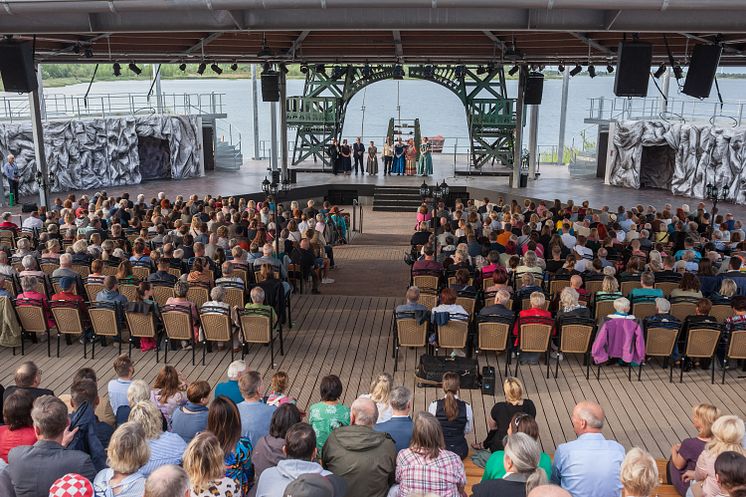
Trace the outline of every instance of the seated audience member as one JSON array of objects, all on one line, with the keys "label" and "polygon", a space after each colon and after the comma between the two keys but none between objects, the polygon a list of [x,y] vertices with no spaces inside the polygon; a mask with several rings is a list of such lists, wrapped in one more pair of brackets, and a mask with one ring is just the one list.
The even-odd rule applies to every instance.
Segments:
[{"label": "seated audience member", "polygon": [[222,277],[215,280],[215,285],[232,285],[243,289],[245,286],[244,280],[234,274],[234,267],[233,263],[229,261],[225,261],[222,265]]},{"label": "seated audience member", "polygon": [[746,456],[732,451],[727,451],[720,454],[715,461],[714,468],[722,492],[730,497],[742,497],[746,496]]},{"label": "seated audience member", "polygon": [[458,295],[452,288],[444,288],[440,293],[440,304],[434,307],[431,311],[431,319],[435,322],[440,318],[436,315],[440,313],[450,315],[449,319],[453,319],[465,321],[469,319],[469,313],[460,305],[456,303]]},{"label": "seated audience member", "polygon": [[733,331],[746,329],[746,297],[742,296],[736,296],[731,299],[731,307],[734,314],[726,319],[723,325],[723,337],[720,342],[717,354],[722,364],[724,360],[727,346],[726,343],[728,342]]},{"label": "seated audience member", "polygon": [[[239,322],[237,308],[225,302],[225,287],[216,286],[210,290],[210,300],[204,303],[200,309],[204,313],[208,313],[212,312],[217,313],[221,312],[229,314],[232,325],[232,341],[233,353],[241,352],[240,342],[238,338],[238,328]],[[222,350],[225,342],[218,342],[218,349]],[[220,311],[216,309],[218,307]]]},{"label": "seated audience member", "polygon": [[96,302],[113,304],[117,304],[123,308],[127,306],[128,302],[127,298],[118,291],[118,282],[116,277],[112,275],[107,275],[104,280],[104,289],[97,293],[96,298]]},{"label": "seated audience member", "polygon": [[184,469],[176,465],[163,465],[151,473],[145,483],[145,488],[143,497],[190,497],[189,478]]},{"label": "seated audience member", "polygon": [[559,307],[556,315],[556,319],[559,326],[562,325],[563,320],[570,318],[590,318],[590,310],[585,305],[581,305],[579,298],[579,294],[575,288],[567,287],[561,291],[559,298]]},{"label": "seated audience member", "polygon": [[271,406],[278,407],[286,403],[296,404],[297,400],[287,395],[289,378],[286,372],[282,371],[279,371],[272,376],[269,390],[266,396],[266,403]]},{"label": "seated audience member", "polygon": [[359,398],[352,403],[350,411],[350,425],[340,427],[332,431],[323,447],[322,460],[323,467],[347,481],[348,495],[363,495],[371,497],[385,497],[394,481],[397,455],[394,442],[388,434],[372,431],[378,416],[376,405],[371,399]]},{"label": "seated audience member", "polygon": [[159,409],[170,425],[172,413],[179,407],[187,404],[187,396],[185,392],[187,386],[173,366],[164,366],[154,380],[151,392],[151,399],[155,406]]},{"label": "seated audience member", "polygon": [[262,379],[260,373],[253,371],[249,371],[241,376],[239,380],[239,387],[244,401],[237,404],[240,415],[241,423],[241,435],[250,439],[253,448],[261,438],[268,434],[272,415],[276,408],[263,402],[262,395],[264,391]]},{"label": "seated audience member", "polygon": [[623,296],[619,290],[619,284],[616,278],[612,276],[607,275],[603,278],[601,290],[595,293],[596,300],[613,300]]},{"label": "seated audience member", "polygon": [[595,364],[601,364],[606,362],[611,358],[620,358],[623,362],[640,364],[645,359],[645,342],[642,329],[634,315],[630,314],[630,301],[624,297],[614,300],[615,313],[609,315],[600,328],[592,345],[591,354]]},{"label": "seated audience member", "polygon": [[392,413],[392,409],[389,403],[390,394],[393,384],[393,377],[387,373],[381,373],[372,381],[369,394],[364,394],[359,397],[372,399],[376,404],[378,415],[377,423],[381,423],[386,421],[391,418]]},{"label": "seated audience member", "polygon": [[31,413],[34,399],[30,393],[22,390],[18,390],[8,397],[3,404],[3,420],[4,424],[0,426],[0,459],[7,463],[8,459],[8,453],[14,448],[19,446],[32,445],[38,440],[34,428]]},{"label": "seated audience member", "polygon": [[181,464],[184,451],[187,445],[179,435],[163,430],[163,415],[151,401],[140,401],[132,407],[128,420],[142,426],[150,451],[150,457],[147,463],[140,468],[140,472],[146,476],[160,466],[167,464]]},{"label": "seated audience member", "polygon": [[15,304],[16,306],[31,305],[41,305],[44,310],[45,315],[49,329],[56,328],[56,324],[51,312],[46,295],[37,291],[37,285],[38,279],[34,276],[21,277],[21,283],[22,293],[18,294]]},{"label": "seated audience member", "polygon": [[692,407],[692,420],[697,433],[696,437],[686,439],[679,443],[672,446],[670,458],[667,467],[668,479],[676,488],[680,495],[684,497],[689,487],[689,483],[683,480],[684,473],[695,469],[697,460],[707,444],[712,438],[712,425],[716,419],[720,417],[720,410],[715,406],[703,403]]},{"label": "seated audience member", "polygon": [[560,486],[552,484],[547,484],[535,487],[529,492],[527,497],[572,497],[572,495]]},{"label": "seated audience member", "polygon": [[694,471],[685,472],[685,477],[689,480],[694,480],[687,495],[690,493],[696,497],[716,497],[724,495],[717,479],[717,475],[714,468],[714,464],[718,456],[724,452],[731,451],[746,456],[746,450],[743,445],[744,435],[744,421],[737,416],[731,415],[726,415],[718,418],[712,425],[712,438],[705,446],[697,461]]},{"label": "seated audience member", "polygon": [[504,290],[512,295],[513,289],[508,283],[509,277],[506,271],[495,271],[492,275],[492,285],[486,288],[485,292],[496,292],[500,290]]},{"label": "seated audience member", "polygon": [[115,359],[113,365],[114,370],[117,377],[109,381],[107,387],[109,402],[115,415],[120,407],[128,405],[128,390],[132,382],[135,370],[131,358],[126,354],[122,354]]},{"label": "seated audience member", "polygon": [[86,284],[104,285],[105,275],[102,273],[104,265],[102,260],[97,259],[91,262],[91,273],[87,276],[85,280]]},{"label": "seated audience member", "polygon": [[506,472],[504,478],[484,480],[473,488],[473,497],[524,497],[534,488],[548,482],[546,474],[539,464],[541,456],[541,449],[538,441],[524,433],[517,432],[507,437],[504,452],[504,464]]},{"label": "seated audience member", "polygon": [[[144,401],[151,401],[151,390],[149,385],[143,380],[133,380],[127,391],[127,404],[119,407],[115,415],[116,425],[120,425],[127,422],[132,407],[139,402]],[[164,432],[168,430],[168,425],[166,419],[162,416],[162,423]]]},{"label": "seated audience member", "polygon": [[465,436],[473,431],[473,413],[471,405],[458,398],[460,387],[460,376],[453,372],[447,372],[443,374],[442,388],[445,394],[444,398],[434,401],[429,405],[428,412],[435,416],[443,428],[446,450],[453,452],[463,459],[468,455],[468,447]]},{"label": "seated audience member", "polygon": [[419,288],[415,286],[412,286],[408,288],[405,296],[406,300],[406,304],[402,304],[397,306],[395,310],[396,314],[411,312],[416,312],[418,311],[427,312],[428,308],[424,305],[418,302],[420,297],[420,292]]},{"label": "seated audience member", "polygon": [[[298,247],[294,248],[291,254],[291,259],[295,265],[300,266],[302,277],[306,280],[309,276],[312,280],[312,294],[319,294],[320,292],[318,288],[320,281],[320,277],[317,270],[315,270],[316,258],[312,250],[308,239],[302,239]],[[285,288],[287,294],[289,291],[287,285]],[[281,268],[285,268],[284,264]]]},{"label": "seated audience member", "polygon": [[[166,306],[176,306],[186,311],[190,312],[193,326],[193,336],[195,341],[198,341],[200,336],[199,313],[194,302],[187,299],[187,294],[190,286],[185,282],[181,281],[177,281],[174,286],[174,297],[169,297],[166,301]],[[189,350],[192,347],[188,341],[181,341],[182,348]]]},{"label": "seated audience member", "polygon": [[511,296],[509,292],[503,289],[496,291],[494,303],[493,305],[488,305],[482,308],[479,313],[480,316],[497,316],[512,320],[515,316],[514,312],[508,307]]},{"label": "seated audience member", "polygon": [[71,442],[67,447],[84,451],[89,454],[94,465],[98,471],[106,467],[106,457],[105,452],[114,430],[112,426],[99,420],[95,414],[95,410],[99,403],[97,383],[93,380],[88,378],[84,378],[74,382],[71,388],[71,405],[74,410],[71,415],[70,430],[77,428],[77,432]]},{"label": "seated audience member", "polygon": [[145,489],[145,476],[138,470],[147,463],[150,457],[150,450],[146,441],[144,429],[139,424],[128,422],[117,428],[112,437],[107,452],[107,467],[98,472],[93,482],[97,495],[124,497],[141,497]]},{"label": "seated audience member", "polygon": [[708,297],[715,303],[720,304],[725,304],[729,303],[732,298],[737,295],[738,289],[737,284],[733,280],[729,278],[725,278],[720,282],[720,286],[718,291],[713,293]]},{"label": "seated audience member", "polygon": [[157,270],[148,276],[147,281],[151,283],[169,285],[173,286],[177,282],[178,278],[169,272],[170,264],[170,260],[164,257],[158,258],[157,266]]},{"label": "seated audience member", "polygon": [[415,416],[410,446],[399,452],[396,461],[395,479],[398,486],[397,497],[404,497],[419,492],[423,494],[444,495],[465,495],[466,476],[463,463],[458,455],[445,449],[443,430],[437,419],[428,412],[420,412]]},{"label": "seated audience member", "polygon": [[223,466],[223,452],[217,437],[208,431],[199,434],[190,442],[184,454],[184,468],[189,478],[191,493],[191,497],[231,497],[243,495],[239,486],[234,479],[226,476]]},{"label": "seated audience member", "polygon": [[397,452],[409,447],[412,436],[413,424],[410,414],[412,409],[412,392],[406,387],[402,386],[398,386],[393,388],[390,394],[389,399],[392,415],[387,421],[377,423],[374,427],[375,431],[388,433],[395,442]]},{"label": "seated audience member", "polygon": [[443,269],[442,263],[435,261],[435,251],[433,246],[428,243],[422,248],[423,257],[415,262],[412,267],[412,272],[416,274],[419,273],[441,273]]},{"label": "seated audience member", "polygon": [[460,269],[455,273],[456,282],[452,285],[450,287],[455,290],[459,293],[472,294],[476,294],[476,289],[469,282],[471,276],[468,270],[464,269]]},{"label": "seated audience member", "polygon": [[623,488],[622,495],[629,496],[650,497],[658,484],[658,471],[655,459],[647,452],[634,446],[626,455],[622,463],[620,471],[620,481]]},{"label": "seated audience member", "polygon": [[38,440],[34,445],[14,447],[9,453],[7,469],[16,497],[36,497],[48,495],[49,489],[57,479],[69,473],[77,473],[92,481],[95,476],[96,470],[88,454],[77,450],[66,450],[65,446],[69,440],[70,433],[67,429],[69,425],[67,408],[62,401],[52,395],[44,395],[35,400],[31,415]]},{"label": "seated audience member", "polygon": [[673,299],[679,297],[702,298],[703,296],[700,290],[700,283],[696,275],[687,271],[683,275],[679,283],[679,286],[671,291],[670,297]]},{"label": "seated audience member", "polygon": [[[514,415],[509,424],[508,430],[506,438],[516,433],[525,433],[539,443],[539,428],[533,416],[519,412]],[[507,470],[504,464],[504,459],[505,453],[503,449],[492,453],[487,461],[483,475],[481,480],[498,479],[502,478],[506,475]],[[545,472],[547,480],[551,476],[552,464],[551,458],[548,454],[541,452],[538,466]]]},{"label": "seated audience member", "polygon": [[39,397],[45,395],[49,395],[54,396],[54,394],[50,389],[39,388],[41,381],[42,372],[33,361],[26,361],[17,368],[14,377],[14,381],[15,385],[8,386],[3,393],[3,402],[16,391],[24,391],[30,394],[34,400]]},{"label": "seated audience member", "polygon": [[346,426],[350,424],[350,409],[339,401],[342,394],[343,388],[341,381],[336,375],[329,375],[322,378],[319,386],[321,401],[310,406],[309,410],[308,421],[315,431],[318,452],[322,453],[323,446],[332,431],[342,426]]},{"label": "seated audience member", "polygon": [[665,297],[661,288],[654,288],[655,282],[655,278],[654,273],[647,271],[642,273],[640,277],[641,287],[632,289],[629,295],[631,300],[633,301],[641,299],[653,299],[659,297]]},{"label": "seated audience member", "polygon": [[621,464],[625,455],[625,448],[615,441],[606,439],[602,433],[605,417],[603,408],[598,404],[588,401],[582,401],[574,407],[571,419],[574,431],[578,437],[576,440],[559,445],[554,454],[551,481],[561,486],[575,497],[619,497],[622,487],[619,477]]},{"label": "seated audience member", "polygon": [[[518,314],[518,318],[513,327],[513,334],[515,337],[514,345],[518,347],[520,343],[520,325],[522,320],[531,321],[532,318],[545,318],[551,321],[552,315],[546,308],[546,297],[541,291],[535,291],[530,294],[530,308],[521,310]],[[539,353],[527,353],[518,351],[520,364],[538,364],[539,360]]]},{"label": "seated audience member", "polygon": [[294,404],[283,404],[273,413],[268,434],[260,439],[254,449],[252,456],[252,461],[256,476],[256,482],[260,479],[263,471],[269,468],[277,466],[280,461],[287,459],[283,449],[286,443],[286,435],[288,430],[296,424],[301,422],[302,417],[300,412]]},{"label": "seated audience member", "polygon": [[310,425],[300,422],[288,428],[283,449],[285,458],[279,461],[275,467],[268,468],[262,472],[256,487],[256,497],[282,497],[289,494],[285,491],[289,485],[304,475],[315,474],[329,478],[334,478],[332,472],[325,470],[317,461],[317,442],[314,430]]},{"label": "seated audience member", "polygon": [[509,432],[510,424],[516,414],[521,413],[527,414],[534,418],[536,417],[536,409],[532,400],[523,398],[524,390],[522,383],[518,378],[512,377],[507,377],[503,384],[503,390],[505,401],[496,403],[491,409],[488,424],[489,431],[486,438],[482,444],[475,444],[472,448],[479,449],[487,449],[492,453],[503,449],[503,441]]},{"label": "seated audience member", "polygon": [[203,380],[199,380],[190,384],[186,391],[187,403],[179,407],[172,413],[171,427],[172,431],[182,437],[187,444],[193,439],[196,434],[204,430],[207,425],[209,397],[211,389],[209,383]]},{"label": "seated audience member", "polygon": [[251,302],[245,304],[245,309],[256,309],[267,312],[271,317],[271,326],[275,325],[277,321],[275,310],[271,305],[265,305],[266,298],[264,290],[261,287],[257,286],[251,289],[250,294]]},{"label": "seated audience member", "polygon": [[252,456],[253,446],[248,438],[241,435],[241,418],[236,404],[224,397],[217,397],[209,406],[207,431],[214,434],[220,443],[224,457],[225,475],[235,480],[239,485],[242,495],[247,495],[254,481],[254,470],[252,462]]},{"label": "seated audience member", "polygon": [[656,314],[645,318],[644,323],[648,327],[665,323],[680,324],[680,321],[670,313],[671,304],[668,300],[662,297],[655,298]]},{"label": "seated audience member", "polygon": [[227,381],[216,384],[214,395],[216,397],[222,396],[230,399],[237,404],[243,401],[239,386],[239,378],[247,369],[245,361],[240,360],[232,362],[228,367],[226,373]]},{"label": "seated audience member", "polygon": [[529,296],[534,292],[542,292],[542,289],[539,285],[539,283],[533,273],[524,273],[521,277],[521,284],[516,290],[515,294],[517,299],[521,299],[525,298]]}]

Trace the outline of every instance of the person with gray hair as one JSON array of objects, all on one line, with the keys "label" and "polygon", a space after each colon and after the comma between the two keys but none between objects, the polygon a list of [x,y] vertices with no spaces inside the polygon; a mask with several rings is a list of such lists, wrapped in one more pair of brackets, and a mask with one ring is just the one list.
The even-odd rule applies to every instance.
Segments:
[{"label": "person with gray hair", "polygon": [[509,305],[511,297],[511,295],[506,289],[500,289],[495,294],[494,304],[482,308],[479,313],[480,316],[496,316],[512,320],[514,319],[515,315]]},{"label": "person with gray hair", "polygon": [[573,497],[570,493],[561,487],[556,485],[550,484],[535,486],[534,489],[529,492],[527,497]]},{"label": "person with gray hair", "polygon": [[602,433],[605,416],[603,408],[595,402],[583,401],[575,406],[572,413],[571,420],[577,439],[558,446],[554,456],[551,481],[570,492],[575,497],[619,497],[622,488],[619,476],[622,462],[625,456],[625,448],[616,441],[606,439]]},{"label": "person with gray hair", "polygon": [[389,398],[389,404],[392,410],[392,415],[390,419],[384,422],[377,423],[373,428],[375,431],[387,433],[392,437],[395,443],[397,453],[400,451],[409,447],[412,436],[413,428],[413,423],[410,415],[412,408],[412,393],[406,386],[398,386],[392,389]]},{"label": "person with gray hair", "polygon": [[216,285],[221,286],[238,287],[244,290],[245,286],[244,280],[234,274],[234,267],[233,263],[229,261],[225,261],[221,266],[222,272],[222,277],[217,279],[215,282]]},{"label": "person with gray hair", "polygon": [[[656,327],[672,328],[681,326],[681,321],[670,313],[671,304],[668,300],[662,297],[655,298],[656,314],[646,317],[643,321],[645,329]],[[666,358],[664,362],[668,363],[668,358]],[[673,355],[677,356],[678,352]]]},{"label": "person with gray hair", "polygon": [[523,264],[518,266],[515,270],[516,274],[529,273],[542,274],[543,271],[539,264],[537,254],[532,250],[528,250],[523,257]]},{"label": "person with gray hair", "polygon": [[[216,285],[210,292],[210,300],[204,303],[200,309],[200,313],[214,313],[227,312],[231,315],[233,342],[233,353],[240,352],[241,348],[241,344],[238,336],[238,332],[240,324],[236,307],[231,307],[229,303],[224,302],[225,294],[225,288]],[[218,342],[218,349],[222,350],[223,342]]]},{"label": "person with gray hair", "polygon": [[510,497],[524,496],[534,488],[547,483],[546,475],[543,469],[538,466],[541,455],[541,449],[537,440],[520,431],[508,436],[504,448],[504,464],[506,471],[504,478],[485,480],[473,488],[473,497],[485,497],[495,495]]},{"label": "person with gray hair", "polygon": [[72,269],[73,260],[73,256],[68,253],[62,253],[59,258],[60,267],[54,270],[52,274],[52,278],[70,277],[74,279],[78,277],[78,273]]},{"label": "person with gray hair", "polygon": [[404,313],[408,313],[420,311],[428,311],[427,307],[422,304],[418,303],[420,296],[420,289],[416,286],[410,286],[407,290],[405,296],[406,300],[405,304],[398,305],[395,310],[395,314]]},{"label": "person with gray hair", "polygon": [[189,497],[190,493],[189,480],[185,470],[181,467],[176,465],[168,464],[159,467],[150,474],[146,481],[143,497]]},{"label": "person with gray hair", "polygon": [[21,262],[23,269],[18,275],[22,278],[30,276],[40,277],[44,277],[44,273],[38,269],[38,266],[35,257],[29,255],[22,257]]},{"label": "person with gray hair", "polygon": [[251,290],[250,295],[251,301],[245,305],[245,309],[256,309],[267,312],[271,315],[271,325],[273,326],[277,321],[277,317],[274,308],[270,305],[265,305],[266,297],[264,289],[260,286],[256,286]]},{"label": "person with gray hair", "polygon": [[394,485],[397,453],[395,443],[387,433],[374,431],[373,427],[378,417],[376,404],[372,400],[361,397],[352,402],[350,413],[350,425],[337,428],[330,434],[322,450],[322,458],[323,466],[336,475],[341,476],[347,483],[348,489],[347,496],[386,497],[390,487]]}]

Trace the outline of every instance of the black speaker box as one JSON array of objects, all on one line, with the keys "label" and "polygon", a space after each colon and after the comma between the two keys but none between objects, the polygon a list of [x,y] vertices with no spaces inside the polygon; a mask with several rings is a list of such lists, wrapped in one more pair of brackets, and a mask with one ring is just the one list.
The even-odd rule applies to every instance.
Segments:
[{"label": "black speaker box", "polygon": [[25,213],[29,213],[34,211],[38,211],[38,207],[36,203],[25,203],[23,204],[22,205],[22,212]]},{"label": "black speaker box", "polygon": [[34,71],[33,50],[31,42],[4,41],[0,43],[0,74],[2,77],[3,87],[6,92],[19,92],[24,93],[36,90],[38,86],[36,75]]},{"label": "black speaker box", "polygon": [[718,66],[722,51],[722,47],[718,45],[711,45],[701,44],[695,46],[690,61],[682,92],[687,95],[697,98],[705,98],[709,97]]},{"label": "black speaker box", "polygon": [[643,97],[647,96],[648,84],[650,69],[652,62],[652,45],[648,43],[635,41],[633,42],[621,42],[618,47],[617,68],[615,77],[614,90],[615,95],[619,97]]},{"label": "black speaker box", "polygon": [[265,102],[279,102],[280,98],[279,77],[279,73],[274,71],[266,71],[261,74],[261,80],[262,100]]},{"label": "black speaker box", "polygon": [[527,78],[524,96],[524,103],[527,105],[540,105],[542,101],[543,89],[544,75],[540,73],[530,73]]},{"label": "black speaker box", "polygon": [[496,380],[495,367],[485,366],[482,369],[482,381],[481,390],[483,394],[490,395],[495,395],[495,382]]}]

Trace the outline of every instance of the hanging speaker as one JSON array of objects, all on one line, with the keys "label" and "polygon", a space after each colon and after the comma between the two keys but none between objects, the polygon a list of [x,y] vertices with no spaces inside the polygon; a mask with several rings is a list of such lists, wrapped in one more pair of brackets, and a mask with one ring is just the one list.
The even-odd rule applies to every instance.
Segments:
[{"label": "hanging speaker", "polygon": [[542,100],[544,76],[542,73],[532,72],[527,77],[524,95],[524,103],[527,105],[540,105]]},{"label": "hanging speaker", "polygon": [[6,92],[15,92],[26,93],[36,90],[38,86],[36,75],[34,69],[32,42],[17,42],[10,40],[0,42],[0,73],[2,77],[3,87]]},{"label": "hanging speaker", "polygon": [[632,42],[621,42],[618,47],[617,64],[617,70],[615,74],[614,92],[617,97],[647,97],[649,75],[652,62],[652,45],[644,42],[634,41]]},{"label": "hanging speaker", "polygon": [[722,50],[721,45],[711,45],[701,44],[695,46],[690,61],[682,92],[687,95],[697,98],[705,98],[709,97],[718,66]]},{"label": "hanging speaker", "polygon": [[261,75],[262,100],[265,102],[279,102],[280,98],[279,77],[279,73],[275,71],[264,71]]}]

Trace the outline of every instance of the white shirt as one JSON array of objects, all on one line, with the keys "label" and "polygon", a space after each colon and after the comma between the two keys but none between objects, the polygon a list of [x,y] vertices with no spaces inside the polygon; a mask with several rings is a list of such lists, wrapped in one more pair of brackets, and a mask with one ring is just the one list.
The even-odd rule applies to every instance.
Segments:
[{"label": "white shirt", "polygon": [[568,232],[569,233],[564,233],[561,235],[561,239],[563,243],[568,249],[572,250],[576,244],[578,242],[577,241],[576,237],[572,235]]},{"label": "white shirt", "polygon": [[[465,434],[471,433],[473,430],[473,411],[471,405],[466,401],[466,412],[467,422],[464,431]],[[437,400],[430,403],[428,408],[428,412],[434,416],[436,415],[437,405]],[[457,400],[460,397],[456,396]]]},{"label": "white shirt", "polygon": [[[381,423],[390,420],[393,414],[391,406],[387,403],[380,403],[376,402],[378,413],[378,418],[377,423]],[[364,398],[371,399],[371,394],[363,394],[358,398]]]},{"label": "white shirt", "polygon": [[37,217],[30,216],[22,221],[22,228],[41,229],[44,224],[42,220]]}]

